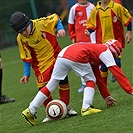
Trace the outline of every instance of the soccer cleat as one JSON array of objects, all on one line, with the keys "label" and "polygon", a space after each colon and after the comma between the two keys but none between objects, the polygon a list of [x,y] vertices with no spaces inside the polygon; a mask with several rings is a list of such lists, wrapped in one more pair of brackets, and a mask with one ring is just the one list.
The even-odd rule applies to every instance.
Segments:
[{"label": "soccer cleat", "polygon": [[114,75],[111,74],[110,78],[111,82],[115,82],[116,81],[116,77],[115,79]]},{"label": "soccer cleat", "polygon": [[33,120],[37,117],[36,116],[31,114],[29,108],[26,109],[21,113],[22,117],[26,119],[28,123],[32,125],[33,127],[35,124],[35,120]]},{"label": "soccer cleat", "polygon": [[11,98],[6,97],[8,96],[2,95],[0,98],[0,104],[8,103],[15,102],[15,99]]},{"label": "soccer cleat", "polygon": [[77,114],[77,113],[74,109],[69,106],[67,106],[68,111],[67,114],[69,116],[76,116]]},{"label": "soccer cleat", "polygon": [[82,84],[80,88],[78,90],[79,93],[83,92],[86,85],[84,85]]},{"label": "soccer cleat", "polygon": [[44,123],[50,121],[50,120],[46,115],[46,117],[42,122]]},{"label": "soccer cleat", "polygon": [[86,109],[82,108],[81,111],[81,115],[84,116],[91,114],[98,113],[102,111],[102,110],[89,107],[89,108]]}]

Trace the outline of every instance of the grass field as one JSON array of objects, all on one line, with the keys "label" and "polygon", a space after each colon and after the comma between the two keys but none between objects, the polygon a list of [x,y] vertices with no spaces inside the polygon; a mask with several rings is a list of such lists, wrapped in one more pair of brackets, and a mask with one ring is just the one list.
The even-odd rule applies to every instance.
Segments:
[{"label": "grass field", "polygon": [[[93,105],[97,108],[103,109],[101,113],[90,115],[83,117],[80,115],[80,111],[82,102],[82,93],[78,93],[77,91],[80,86],[80,78],[76,76],[72,71],[69,75],[69,79],[71,86],[71,100],[70,105],[78,112],[77,116],[57,121],[51,121],[45,124],[41,122],[45,117],[44,107],[39,108],[37,113],[36,126],[33,127],[26,123],[25,119],[22,119],[20,115],[23,110],[28,107],[29,104],[34,97],[38,90],[37,89],[33,72],[33,70],[31,74],[30,81],[28,84],[23,85],[19,83],[19,79],[23,74],[23,65],[21,60],[19,56],[18,47],[14,47],[6,49],[1,51],[3,62],[3,94],[6,94],[7,96],[15,98],[17,100],[13,103],[0,105],[0,133],[133,133],[133,100],[132,96],[125,93],[117,83],[111,83],[109,79],[108,83],[108,87],[113,97],[118,100],[117,106],[110,107],[106,107],[105,103],[97,90],[96,91],[93,103]],[[132,64],[133,62],[132,49],[133,51],[133,44],[129,43],[126,48],[123,52],[122,63],[122,68],[125,74],[129,79],[133,86]],[[69,36],[58,39],[62,47],[70,44]],[[53,94],[54,99],[58,99],[58,89]]]}]

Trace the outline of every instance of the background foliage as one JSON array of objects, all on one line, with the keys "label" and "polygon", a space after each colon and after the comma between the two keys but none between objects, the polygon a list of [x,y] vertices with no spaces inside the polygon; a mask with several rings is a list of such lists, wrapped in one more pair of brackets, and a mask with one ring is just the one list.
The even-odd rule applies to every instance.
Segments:
[{"label": "background foliage", "polygon": [[[25,13],[29,18],[33,19],[45,16],[47,16],[48,13],[57,13],[60,17],[65,9],[66,10],[66,14],[64,19],[62,20],[66,30],[67,30],[67,23],[69,11],[70,7],[77,1],[75,0],[0,0],[0,35],[2,39],[2,41],[0,45],[0,48],[10,47],[16,45],[17,45],[16,40],[16,34],[10,26],[9,22],[11,14],[15,12],[16,11],[21,11]],[[132,14],[133,12],[133,0],[121,0],[124,7],[125,6]],[[87,0],[95,4],[99,0]]]}]

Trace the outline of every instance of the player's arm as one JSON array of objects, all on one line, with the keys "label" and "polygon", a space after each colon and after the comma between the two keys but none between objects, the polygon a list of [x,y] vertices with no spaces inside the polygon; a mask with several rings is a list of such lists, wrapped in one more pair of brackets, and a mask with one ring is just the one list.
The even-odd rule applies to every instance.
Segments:
[{"label": "player's arm", "polygon": [[21,40],[21,39],[18,35],[17,40],[19,48],[20,56],[24,63],[24,74],[22,78],[20,79],[20,83],[24,83],[23,84],[27,82],[28,82],[28,78],[30,77],[30,63],[32,60],[30,49],[28,46],[28,42],[24,41],[23,42],[19,40]]},{"label": "player's arm", "polygon": [[132,39],[132,17],[128,10],[124,7],[123,7],[121,4],[119,9],[118,7],[118,14],[117,14],[121,20],[121,21],[124,25],[125,26],[127,27],[126,39],[127,43],[130,43]]},{"label": "player's arm", "polygon": [[68,32],[69,36],[72,41],[72,43],[76,43],[76,37],[75,24],[75,20],[76,22],[75,17],[75,6],[71,7],[71,8],[69,12],[68,23]]},{"label": "player's arm", "polygon": [[96,78],[96,84],[98,87],[99,91],[101,95],[105,101],[107,106],[111,106],[116,105],[117,100],[116,100],[111,96],[109,91],[104,81],[103,80],[103,79],[100,73],[99,67],[94,67],[92,66],[93,71]]},{"label": "player's arm", "polygon": [[130,83],[126,76],[124,74],[122,70],[120,70],[122,69],[117,66],[112,66],[108,67],[108,68],[114,76],[119,84],[125,92],[129,94],[133,94],[133,88],[132,88]]},{"label": "player's arm", "polygon": [[90,28],[86,29],[85,30],[85,35],[90,36],[91,33],[95,31],[96,30],[93,30]]},{"label": "player's arm", "polygon": [[72,41],[72,43],[76,43],[76,36],[75,29],[75,25],[73,24],[68,23],[68,32],[69,36]]},{"label": "player's arm", "polygon": [[90,36],[91,33],[95,31],[96,25],[96,9],[94,8],[91,13],[89,18],[86,23],[85,35],[86,34],[88,36]]},{"label": "player's arm", "polygon": [[39,20],[44,21],[43,24],[45,27],[47,32],[53,33],[53,34],[57,33],[57,36],[65,36],[65,31],[61,21],[59,17],[56,13],[53,14],[46,17],[44,17]]},{"label": "player's arm", "polygon": [[127,26],[127,30],[126,37],[127,43],[130,43],[132,39],[132,20]]},{"label": "player's arm", "polygon": [[63,26],[61,21],[59,17],[58,20],[56,27],[57,33],[58,38],[60,36],[65,36],[66,33]]},{"label": "player's arm", "polygon": [[23,76],[20,80],[20,83],[24,84],[28,82],[30,75],[30,67],[31,69],[30,65],[31,66],[29,62],[23,62],[24,66],[24,72]]}]

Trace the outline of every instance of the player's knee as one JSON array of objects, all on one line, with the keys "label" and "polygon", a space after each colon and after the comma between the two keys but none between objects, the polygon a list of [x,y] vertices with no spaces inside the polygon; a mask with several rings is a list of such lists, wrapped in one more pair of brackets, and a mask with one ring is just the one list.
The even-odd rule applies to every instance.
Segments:
[{"label": "player's knee", "polygon": [[101,71],[103,72],[107,72],[108,70],[108,69],[105,64],[102,64],[100,68]]},{"label": "player's knee", "polygon": [[86,87],[96,88],[95,87],[95,81],[89,80],[91,81],[87,81],[86,83]]},{"label": "player's knee", "polygon": [[68,77],[66,75],[65,79],[60,81],[59,84],[63,84],[61,85],[65,84],[68,84]]},{"label": "player's knee", "polygon": [[118,67],[121,67],[121,58],[116,58],[115,61]]}]

